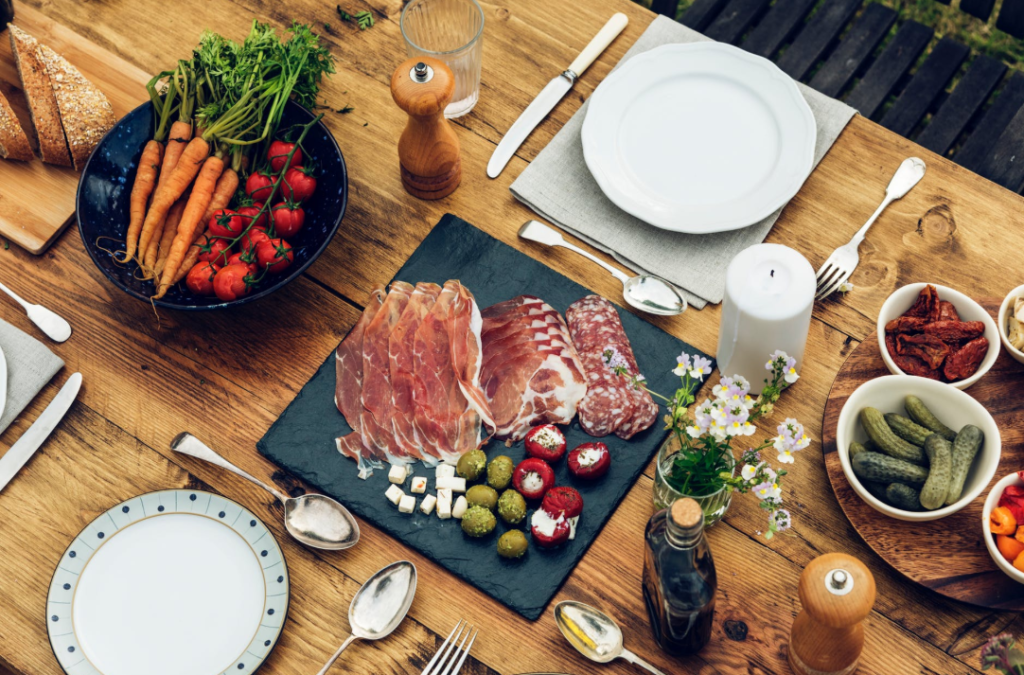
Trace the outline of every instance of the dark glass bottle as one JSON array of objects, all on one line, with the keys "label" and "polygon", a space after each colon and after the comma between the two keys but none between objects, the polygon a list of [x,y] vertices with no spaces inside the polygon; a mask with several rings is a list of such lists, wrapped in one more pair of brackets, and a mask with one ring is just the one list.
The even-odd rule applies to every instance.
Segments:
[{"label": "dark glass bottle", "polygon": [[658,512],[650,520],[646,530],[646,547],[643,584],[643,590],[652,630],[656,640],[666,652],[679,656],[693,654],[705,646],[711,635],[717,585],[715,566],[703,531],[704,517],[700,507],[694,499],[684,498],[674,502],[670,508]]},{"label": "dark glass bottle", "polygon": [[0,0],[0,32],[2,32],[6,27],[8,23],[14,20],[14,9],[12,0]]}]

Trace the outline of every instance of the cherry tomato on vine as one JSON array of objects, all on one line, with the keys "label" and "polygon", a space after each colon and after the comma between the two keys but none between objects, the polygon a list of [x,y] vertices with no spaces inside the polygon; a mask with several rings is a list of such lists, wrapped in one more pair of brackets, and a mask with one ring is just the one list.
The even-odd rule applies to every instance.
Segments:
[{"label": "cherry tomato on vine", "polygon": [[250,274],[255,276],[258,270],[255,252],[251,253],[246,251],[232,254],[227,261],[227,265],[234,265],[236,264],[248,266]]},{"label": "cherry tomato on vine", "polygon": [[230,241],[225,239],[215,238],[204,235],[199,239],[200,253],[198,260],[204,262],[212,262],[219,266],[223,266],[226,262],[227,258],[230,254]]},{"label": "cherry tomato on vine", "polygon": [[240,242],[241,249],[244,251],[255,251],[256,247],[262,242],[270,239],[263,227],[255,226],[247,231],[243,236]]},{"label": "cherry tomato on vine", "polygon": [[269,146],[267,155],[271,168],[274,173],[279,173],[288,159],[287,156],[295,147],[295,150],[288,165],[290,167],[301,165],[303,156],[301,148],[296,148],[294,143],[284,142],[286,141],[275,140]]},{"label": "cherry tomato on vine", "polygon": [[214,295],[214,288],[213,283],[215,276],[221,267],[218,265],[207,262],[199,262],[189,271],[186,277],[186,285],[192,293],[202,296]]},{"label": "cherry tomato on vine", "polygon": [[227,209],[217,209],[213,214],[209,222],[208,227],[209,231],[212,236],[233,239],[241,235],[244,229],[242,218],[234,211]]},{"label": "cherry tomato on vine", "polygon": [[275,235],[288,239],[298,233],[303,228],[305,214],[300,205],[293,202],[287,201],[279,203],[272,208]]},{"label": "cherry tomato on vine", "polygon": [[269,197],[274,185],[275,179],[265,171],[259,171],[250,174],[246,181],[245,190],[246,194],[255,201],[259,202],[263,202]]},{"label": "cherry tomato on vine", "polygon": [[261,229],[265,229],[269,220],[268,215],[269,209],[261,213],[262,203],[257,202],[251,205],[243,206],[236,210],[242,220],[243,229],[251,224]]},{"label": "cherry tomato on vine", "polygon": [[298,166],[290,168],[285,172],[280,190],[281,195],[287,200],[298,202],[302,202],[307,200],[314,194],[317,184],[316,180],[305,167]]},{"label": "cherry tomato on vine", "polygon": [[280,273],[286,270],[294,260],[294,254],[291,247],[284,239],[274,238],[257,244],[257,253],[259,269],[265,269],[272,273]]},{"label": "cherry tomato on vine", "polygon": [[249,293],[251,280],[249,266],[242,264],[232,264],[224,267],[217,272],[213,281],[213,288],[218,299],[227,302],[243,297]]}]

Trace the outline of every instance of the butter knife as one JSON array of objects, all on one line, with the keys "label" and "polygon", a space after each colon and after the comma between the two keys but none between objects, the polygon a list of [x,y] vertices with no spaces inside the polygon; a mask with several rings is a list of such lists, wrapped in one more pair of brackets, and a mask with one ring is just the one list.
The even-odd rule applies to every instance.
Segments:
[{"label": "butter knife", "polygon": [[31,426],[15,443],[0,460],[0,492],[6,486],[46,440],[63,418],[75,400],[82,384],[82,375],[74,372],[40,416]]},{"label": "butter knife", "polygon": [[572,87],[576,81],[584,72],[623,30],[628,22],[628,16],[616,12],[564,72],[549,82],[523,112],[501,140],[492,155],[487,167],[487,176],[494,179],[500,174],[521,145],[533,130],[548,114]]}]

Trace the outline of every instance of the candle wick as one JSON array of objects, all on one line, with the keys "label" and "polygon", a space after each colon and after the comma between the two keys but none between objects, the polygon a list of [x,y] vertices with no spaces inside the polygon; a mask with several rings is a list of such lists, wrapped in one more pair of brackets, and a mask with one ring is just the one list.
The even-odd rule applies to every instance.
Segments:
[{"label": "candle wick", "polygon": [[770,275],[773,279],[774,277],[774,269],[772,269],[770,273]]}]

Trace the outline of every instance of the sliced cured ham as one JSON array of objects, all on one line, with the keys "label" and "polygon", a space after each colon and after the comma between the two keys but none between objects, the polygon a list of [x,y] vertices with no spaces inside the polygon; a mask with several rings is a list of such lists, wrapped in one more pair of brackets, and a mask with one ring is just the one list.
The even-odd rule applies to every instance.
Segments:
[{"label": "sliced cured ham", "polygon": [[364,449],[359,431],[362,411],[361,395],[363,378],[363,339],[366,328],[374,319],[384,300],[386,293],[383,286],[377,285],[371,290],[369,299],[362,315],[350,332],[336,350],[336,377],[335,404],[353,432],[336,440],[339,452],[357,462],[359,467],[360,477],[365,478],[372,474],[373,470],[382,466],[381,462],[370,449]]},{"label": "sliced cured ham", "polygon": [[658,407],[647,390],[631,386],[627,378],[618,374],[605,362],[604,353],[610,349],[619,354],[626,370],[631,376],[640,374],[632,349],[616,309],[608,300],[592,294],[574,303],[568,308],[566,315],[571,336],[586,370],[590,389],[580,405],[580,426],[591,435],[602,436],[613,432],[619,437],[627,439],[651,426],[658,417]]},{"label": "sliced cured ham", "polygon": [[532,426],[543,424],[567,424],[571,422],[587,390],[585,371],[573,345],[566,323],[555,309],[537,297],[524,295],[483,309],[481,337],[483,348],[481,376],[480,380],[496,425],[495,437],[515,441],[524,437]]},{"label": "sliced cured ham", "polygon": [[416,387],[416,358],[414,352],[414,344],[417,330],[432,308],[442,288],[434,283],[418,283],[415,288],[406,307],[389,337],[390,374],[392,386],[392,423],[395,439],[403,454],[424,461],[429,465],[437,464],[437,458],[424,453],[423,442],[415,427],[414,391]]},{"label": "sliced cured ham", "polygon": [[413,389],[413,410],[415,430],[421,440],[424,454],[448,463],[455,463],[462,454],[480,447],[492,436],[494,426],[490,411],[480,389],[480,312],[472,295],[459,281],[448,281],[417,329],[413,342],[415,373]]}]

